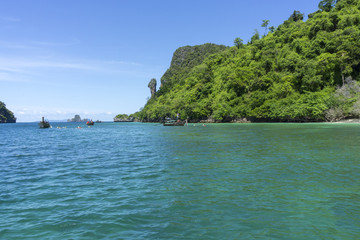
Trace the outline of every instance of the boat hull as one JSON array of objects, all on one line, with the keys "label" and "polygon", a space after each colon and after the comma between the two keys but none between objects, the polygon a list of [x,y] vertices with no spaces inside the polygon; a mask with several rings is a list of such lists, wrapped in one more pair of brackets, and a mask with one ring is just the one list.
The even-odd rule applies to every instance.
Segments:
[{"label": "boat hull", "polygon": [[42,128],[50,128],[50,123],[45,121],[46,122],[39,122],[39,127]]}]

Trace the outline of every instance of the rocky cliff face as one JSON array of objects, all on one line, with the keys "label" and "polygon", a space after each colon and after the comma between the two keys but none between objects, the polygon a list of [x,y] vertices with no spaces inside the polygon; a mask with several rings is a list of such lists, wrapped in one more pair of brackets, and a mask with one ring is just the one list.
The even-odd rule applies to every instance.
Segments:
[{"label": "rocky cliff face", "polygon": [[152,78],[148,85],[148,86],[150,89],[152,99],[155,95],[156,93],[156,90],[157,82],[155,78]]},{"label": "rocky cliff face", "polygon": [[204,59],[211,55],[225,50],[227,47],[223,45],[219,45],[208,43],[204,44],[195,46],[186,46],[178,48],[174,53],[172,59],[170,67],[164,74],[161,79],[161,84],[160,89],[162,88],[163,91],[165,91],[183,79],[188,75],[192,68],[202,63]]},{"label": "rocky cliff face", "polygon": [[0,123],[16,123],[16,118],[14,116],[13,112],[12,112],[6,108],[6,105],[2,102],[0,100]]}]

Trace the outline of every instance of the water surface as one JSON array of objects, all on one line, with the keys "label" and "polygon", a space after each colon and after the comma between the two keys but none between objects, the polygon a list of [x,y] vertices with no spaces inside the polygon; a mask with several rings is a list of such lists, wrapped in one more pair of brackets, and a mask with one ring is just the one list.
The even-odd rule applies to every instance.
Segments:
[{"label": "water surface", "polygon": [[159,124],[125,123],[101,123],[89,128],[83,124],[79,130],[74,123],[52,123],[53,129],[39,129],[35,123],[0,124],[0,239],[356,239],[360,234],[360,124],[209,124],[204,127],[200,124],[183,127],[164,127]]}]

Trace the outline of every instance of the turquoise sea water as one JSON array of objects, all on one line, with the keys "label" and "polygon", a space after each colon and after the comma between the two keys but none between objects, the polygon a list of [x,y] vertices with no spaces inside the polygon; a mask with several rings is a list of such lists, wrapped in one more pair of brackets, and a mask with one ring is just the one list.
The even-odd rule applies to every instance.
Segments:
[{"label": "turquoise sea water", "polygon": [[66,123],[52,123],[53,129],[39,129],[35,123],[0,124],[0,239],[359,239],[360,232],[360,124],[210,124],[204,127],[199,124],[182,127],[164,127],[159,124],[125,123],[101,123],[89,128],[84,125],[79,130],[76,124]]}]

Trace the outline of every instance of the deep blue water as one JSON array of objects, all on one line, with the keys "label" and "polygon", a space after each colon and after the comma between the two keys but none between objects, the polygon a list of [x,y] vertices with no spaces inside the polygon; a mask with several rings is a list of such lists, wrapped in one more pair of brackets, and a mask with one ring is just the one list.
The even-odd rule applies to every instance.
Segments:
[{"label": "deep blue water", "polygon": [[78,124],[68,123],[52,123],[53,129],[39,129],[36,123],[0,124],[0,239],[359,239],[360,232],[360,124],[210,124],[204,127],[199,124],[182,127],[164,127],[159,124],[127,123],[101,123],[89,128],[83,124],[81,129],[77,129]]}]

